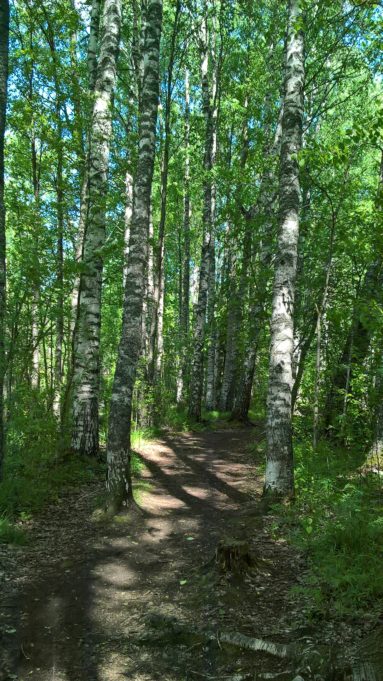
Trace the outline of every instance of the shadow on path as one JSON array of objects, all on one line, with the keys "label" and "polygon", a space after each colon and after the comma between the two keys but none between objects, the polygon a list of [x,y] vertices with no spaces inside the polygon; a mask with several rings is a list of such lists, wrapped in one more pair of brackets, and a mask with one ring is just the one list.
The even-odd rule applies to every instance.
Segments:
[{"label": "shadow on path", "polygon": [[[214,575],[205,583],[206,575],[198,571],[214,553],[217,541],[233,527],[242,532],[242,511],[250,500],[243,482],[254,491],[254,471],[244,451],[253,433],[246,430],[211,432],[164,438],[143,446],[139,452],[144,465],[139,486],[139,502],[146,514],[122,514],[106,525],[92,521],[92,504],[99,491],[100,486],[87,495],[72,494],[47,512],[39,524],[43,534],[35,533],[35,545],[30,553],[29,581],[20,592],[19,601],[20,620],[17,625],[17,639],[20,643],[20,658],[13,661],[18,681],[121,681],[128,678],[134,681],[184,681],[198,678],[198,674],[220,675],[233,669],[233,660],[215,646],[144,645],[139,641],[151,634],[146,615],[154,612],[202,625],[217,626],[217,618],[236,628],[239,616],[248,617],[254,629],[253,597],[257,597],[257,608],[268,625],[279,618],[284,606],[283,596],[286,586],[278,576],[279,565],[270,570],[270,579],[274,580],[273,600],[277,602],[277,611],[271,616],[269,611],[275,604],[265,597],[262,605],[259,592],[234,589],[228,591]],[[276,548],[271,540],[263,538],[262,552],[274,556]],[[281,546],[276,560],[286,561],[286,550]]]}]

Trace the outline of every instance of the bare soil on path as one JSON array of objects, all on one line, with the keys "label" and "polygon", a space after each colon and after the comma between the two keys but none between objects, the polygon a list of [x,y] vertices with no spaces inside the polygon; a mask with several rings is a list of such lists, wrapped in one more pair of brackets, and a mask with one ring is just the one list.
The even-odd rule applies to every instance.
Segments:
[{"label": "bare soil on path", "polygon": [[[262,481],[247,448],[256,436],[252,428],[165,436],[139,448],[143,465],[138,482],[139,490],[138,501],[144,513],[132,512],[120,515],[108,523],[97,522],[94,517],[95,500],[104,487],[102,481],[79,491],[65,494],[34,523],[28,547],[9,549],[0,554],[0,640],[2,665],[0,680],[37,681],[184,681],[233,678],[237,675],[276,673],[287,669],[289,665],[264,654],[244,652],[212,642],[172,639],[153,630],[151,616],[174,617],[186,626],[222,631],[231,631],[282,642],[291,636],[294,614],[290,589],[296,582],[302,567],[302,560],[286,543],[273,540],[269,519],[263,519],[257,510]],[[259,561],[255,569],[240,575],[220,572],[214,562],[214,554],[219,540],[247,540],[252,553]]]}]

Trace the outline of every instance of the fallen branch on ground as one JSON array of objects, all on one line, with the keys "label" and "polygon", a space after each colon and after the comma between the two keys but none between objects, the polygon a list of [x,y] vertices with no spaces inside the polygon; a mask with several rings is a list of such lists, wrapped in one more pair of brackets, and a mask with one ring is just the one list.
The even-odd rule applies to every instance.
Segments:
[{"label": "fallen branch on ground", "polygon": [[336,670],[331,648],[326,646],[319,649],[309,642],[303,644],[299,643],[286,644],[273,642],[251,637],[240,633],[222,632],[210,630],[179,623],[175,618],[157,614],[148,615],[149,625],[160,631],[156,638],[157,642],[165,637],[170,637],[171,640],[192,637],[207,641],[215,642],[219,645],[226,644],[244,650],[266,654],[293,662],[298,679],[300,674],[309,674],[308,678],[325,679],[333,678],[342,679],[342,673],[334,675]]}]

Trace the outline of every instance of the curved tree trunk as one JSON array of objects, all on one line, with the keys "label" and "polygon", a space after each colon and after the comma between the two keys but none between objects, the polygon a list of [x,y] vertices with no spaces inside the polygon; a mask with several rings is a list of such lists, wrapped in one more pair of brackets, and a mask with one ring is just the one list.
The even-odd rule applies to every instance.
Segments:
[{"label": "curved tree trunk", "polygon": [[289,0],[288,28],[285,58],[285,74],[284,107],[282,123],[280,184],[279,191],[280,215],[280,229],[275,270],[271,322],[271,336],[269,382],[267,406],[267,456],[265,480],[265,492],[271,492],[283,496],[292,496],[294,492],[294,480],[291,415],[291,394],[293,385],[292,364],[294,334],[293,329],[293,312],[301,199],[298,160],[297,156],[302,144],[304,67],[304,42],[301,24],[303,19],[301,4],[301,0]]},{"label": "curved tree trunk", "polygon": [[128,501],[132,494],[130,472],[130,445],[132,398],[137,366],[142,346],[142,312],[145,289],[145,279],[148,251],[151,194],[155,153],[155,138],[159,91],[159,57],[162,22],[162,0],[147,0],[146,33],[144,49],[144,74],[141,101],[138,164],[134,185],[134,195],[129,248],[129,255],[124,300],[122,329],[110,406],[109,428],[107,450],[108,474],[108,489],[111,507],[115,509]]},{"label": "curved tree trunk", "polygon": [[88,157],[88,205],[83,252],[83,271],[80,278],[78,317],[75,331],[74,348],[72,448],[74,452],[87,455],[97,455],[99,444],[99,423],[98,418],[100,371],[100,338],[102,271],[103,264],[101,250],[105,241],[106,202],[112,115],[111,111],[113,94],[116,81],[116,66],[119,43],[121,20],[121,0],[105,0],[100,45],[100,54],[97,72]]}]

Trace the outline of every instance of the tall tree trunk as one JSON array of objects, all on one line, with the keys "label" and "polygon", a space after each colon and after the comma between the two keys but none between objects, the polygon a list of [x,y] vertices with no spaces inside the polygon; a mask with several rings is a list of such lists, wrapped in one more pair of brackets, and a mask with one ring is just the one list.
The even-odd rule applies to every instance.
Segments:
[{"label": "tall tree trunk", "polygon": [[98,62],[99,36],[100,30],[100,24],[102,5],[102,0],[92,0],[90,20],[89,35],[87,53],[88,80],[89,84],[89,91],[93,92],[96,85]]},{"label": "tall tree trunk", "polygon": [[59,79],[55,35],[49,20],[49,16],[43,5],[44,14],[46,19],[46,28],[42,24],[42,29],[47,39],[51,53],[53,69],[53,77],[55,88],[55,112],[57,131],[57,159],[55,185],[56,193],[57,238],[56,255],[56,334],[54,368],[54,384],[52,381],[53,401],[53,410],[56,416],[61,420],[61,389],[63,369],[64,318],[64,293],[63,289],[64,283],[64,185],[63,168],[63,151],[62,100],[61,84]]},{"label": "tall tree trunk", "polygon": [[190,96],[189,73],[188,68],[185,71],[185,112],[184,135],[185,162],[184,179],[183,216],[183,251],[182,274],[182,296],[180,322],[180,329],[181,335],[180,350],[182,354],[181,365],[182,384],[179,393],[179,401],[184,403],[188,382],[188,370],[189,364],[187,351],[189,338],[190,278],[190,222],[191,214],[190,191]]},{"label": "tall tree trunk", "polygon": [[289,0],[287,42],[286,41],[284,104],[282,124],[280,183],[279,189],[280,227],[272,303],[269,384],[267,406],[267,455],[265,481],[265,491],[288,497],[294,494],[294,475],[291,412],[291,394],[293,385],[292,366],[294,336],[293,329],[293,312],[301,199],[301,192],[299,176],[298,154],[302,144],[304,67],[304,42],[301,24],[303,19],[301,4],[301,0]]},{"label": "tall tree trunk", "polygon": [[4,146],[6,117],[8,66],[9,15],[9,5],[8,0],[0,0],[0,480],[2,476],[2,467],[5,453],[4,410],[3,396],[4,390],[5,358],[5,322],[6,300],[6,236],[4,190]]},{"label": "tall tree trunk", "polygon": [[178,33],[181,2],[177,0],[175,10],[171,39],[170,52],[167,73],[164,130],[164,144],[161,177],[161,202],[156,264],[156,273],[157,281],[154,314],[153,357],[153,366],[151,372],[153,382],[156,383],[160,377],[163,357],[163,326],[165,283],[164,263],[165,253],[165,237],[167,210],[169,163],[171,136],[171,110],[173,86],[173,75],[176,52],[176,41]]},{"label": "tall tree trunk", "polygon": [[149,383],[151,382],[150,369],[153,365],[153,345],[152,341],[154,333],[154,317],[156,286],[154,268],[154,251],[153,247],[154,229],[152,215],[152,208],[150,208],[149,233],[147,260],[147,279],[145,287],[146,292],[144,300],[144,308],[145,316],[143,316],[144,337],[143,350],[147,359],[148,372],[147,377]]},{"label": "tall tree trunk", "polygon": [[[217,405],[216,380],[216,363],[217,341],[217,331],[215,318],[216,294],[215,288],[216,286],[216,269],[215,256],[214,229],[210,243],[209,252],[208,294],[207,307],[207,327],[209,334],[209,339],[207,351],[206,382],[206,393],[205,406],[208,411],[214,410]],[[212,207],[212,214],[214,219],[215,211],[215,198],[213,198],[214,204]]]},{"label": "tall tree trunk", "polygon": [[366,274],[355,304],[350,328],[346,338],[343,350],[332,378],[331,388],[326,400],[324,425],[328,435],[340,435],[342,429],[341,425],[347,410],[347,403],[349,394],[352,390],[352,380],[355,367],[362,364],[366,357],[370,346],[373,326],[370,321],[366,312],[368,305],[372,311],[374,303],[381,304],[382,297],[383,271],[383,265],[380,256],[375,262],[371,264]]},{"label": "tall tree trunk", "polygon": [[145,289],[145,278],[148,252],[151,194],[155,154],[155,138],[159,90],[159,59],[162,22],[162,0],[147,0],[146,31],[144,49],[144,73],[141,100],[138,161],[134,187],[134,196],[129,249],[128,267],[124,299],[122,328],[110,405],[109,428],[107,450],[108,474],[108,487],[111,508],[118,508],[132,496],[130,469],[130,445],[132,398],[137,366],[142,346],[142,311]]},{"label": "tall tree trunk", "polygon": [[[352,391],[352,380],[354,367],[361,364],[365,359],[369,349],[374,325],[369,318],[366,311],[368,308],[372,311],[377,303],[381,308],[382,302],[383,263],[380,253],[381,232],[378,228],[376,239],[376,252],[378,256],[375,261],[371,263],[365,275],[363,283],[358,293],[350,328],[340,357],[333,375],[331,388],[326,400],[325,415],[325,429],[329,435],[339,434],[339,425],[343,424],[347,409],[348,393]],[[377,210],[381,210],[383,191],[383,151],[380,160],[378,185],[375,204]]]},{"label": "tall tree trunk", "polygon": [[[207,302],[207,330],[209,339],[207,351],[206,382],[206,394],[205,405],[207,410],[210,411],[217,408],[216,374],[217,330],[215,317],[216,299],[216,268],[215,229],[216,205],[216,183],[214,179],[211,180],[211,213],[212,235],[210,241],[208,258],[209,262]],[[210,92],[211,101],[210,106],[212,119],[211,124],[212,128],[211,133],[211,169],[213,169],[216,161],[217,149],[218,96],[217,87],[217,75],[218,67],[214,48],[213,45],[211,49],[213,66],[211,77]],[[208,89],[205,94],[207,106]],[[215,30],[215,21],[213,17],[214,25]]]},{"label": "tall tree trunk", "polygon": [[329,253],[325,273],[325,280],[322,298],[317,308],[316,337],[316,355],[315,368],[314,394],[313,417],[313,448],[316,449],[318,443],[319,425],[320,412],[319,411],[319,391],[320,387],[322,332],[322,323],[326,308],[329,290],[331,269],[332,267],[337,211],[335,212],[331,202],[332,212],[332,225],[330,235],[330,240]]},{"label": "tall tree trunk", "polygon": [[63,294],[64,276],[63,278],[64,254],[63,244],[64,236],[64,213],[63,204],[64,200],[63,169],[62,132],[60,107],[59,103],[57,107],[59,144],[58,151],[56,186],[57,212],[57,252],[56,256],[57,260],[56,283],[57,295],[56,328],[55,361],[54,401],[53,405],[55,413],[57,417],[61,417],[61,391],[63,364],[62,360],[63,354],[64,328],[64,305]]},{"label": "tall tree trunk", "polygon": [[[87,53],[88,79],[88,91],[90,96],[94,92],[96,83],[99,45],[100,24],[102,4],[102,0],[92,0]],[[90,169],[89,165],[90,157],[89,152],[91,129],[90,126],[86,133],[87,145],[84,172],[81,180],[80,209],[79,221],[75,245],[75,259],[77,263],[80,263],[83,257],[83,249],[86,225],[89,209],[89,173]],[[77,320],[79,300],[80,278],[79,273],[75,278],[71,298],[71,326],[72,334],[74,334]],[[77,114],[80,114],[80,106],[76,105]],[[81,147],[80,152],[82,157],[85,150]]]},{"label": "tall tree trunk", "polygon": [[231,416],[232,419],[241,421],[245,423],[249,423],[248,413],[251,405],[252,388],[254,379],[259,337],[262,329],[262,319],[264,315],[265,307],[261,292],[260,298],[260,302],[255,303],[250,310],[250,314],[251,324],[245,352],[243,365],[238,382],[235,400]]},{"label": "tall tree trunk", "polygon": [[124,223],[125,230],[124,235],[124,250],[123,273],[123,288],[125,288],[126,283],[128,262],[129,250],[130,231],[133,207],[133,178],[129,172],[127,172],[125,178],[126,200],[125,206]]},{"label": "tall tree trunk", "polygon": [[[381,456],[383,449],[383,352],[381,352],[377,369],[376,382],[376,394],[377,398],[375,403],[374,414],[374,433],[372,447],[372,453],[375,453],[377,457]],[[382,150],[379,169],[379,174],[378,187],[375,205],[378,215],[382,211],[383,205],[383,150]],[[377,230],[377,238],[378,244],[381,239],[381,228]],[[380,465],[380,460],[378,457],[378,462]]]},{"label": "tall tree trunk", "polygon": [[[31,144],[31,155],[32,177],[34,204],[34,224],[36,231],[33,244],[35,260],[34,266],[33,289],[31,309],[32,327],[32,360],[31,385],[34,389],[38,389],[40,384],[40,377],[39,373],[40,365],[40,352],[39,313],[40,290],[39,281],[39,253],[40,203],[40,170],[37,155],[35,134],[33,130]],[[30,80],[30,102],[33,107],[33,68],[32,66]]]},{"label": "tall tree trunk", "polygon": [[[201,70],[203,107],[205,119],[204,186],[203,221],[203,239],[200,266],[198,296],[195,312],[195,317],[193,339],[193,353],[191,363],[189,401],[188,413],[191,418],[197,421],[201,421],[203,382],[203,368],[206,316],[209,290],[209,267],[215,257],[213,244],[214,236],[215,187],[211,172],[214,166],[216,149],[216,128],[217,118],[215,82],[211,85],[209,81],[209,41],[206,15],[202,23],[201,36],[201,49],[202,53]],[[212,279],[210,279],[210,287],[212,287]],[[212,292],[210,288],[210,300]]]},{"label": "tall tree trunk", "polygon": [[[244,239],[241,276],[240,281],[238,299],[244,301],[247,289],[251,300],[249,317],[250,321],[245,338],[245,349],[243,357],[243,363],[236,384],[234,403],[231,415],[233,419],[247,423],[251,400],[256,361],[260,335],[265,325],[266,298],[272,247],[273,236],[275,231],[273,219],[275,212],[275,194],[273,184],[273,173],[269,167],[264,173],[260,185],[260,190],[256,205],[247,213]],[[271,146],[267,143],[264,154],[270,160],[280,153],[281,137],[281,109]],[[261,223],[258,254],[254,247],[252,219],[258,213]],[[255,286],[251,281],[249,288],[248,274],[252,259],[255,265],[258,258]],[[237,323],[241,324],[242,317],[241,313],[237,313]]]},{"label": "tall tree trunk", "polygon": [[99,441],[99,422],[98,417],[100,377],[100,333],[101,315],[102,259],[101,250],[105,240],[106,201],[112,114],[112,101],[116,80],[116,66],[119,43],[121,19],[121,0],[105,0],[104,5],[100,45],[100,54],[97,72],[88,157],[88,191],[89,195],[83,253],[84,270],[80,278],[79,306],[74,345],[73,402],[72,448],[74,452],[87,455],[94,455],[98,453]]},{"label": "tall tree trunk", "polygon": [[234,397],[236,368],[239,326],[238,319],[240,310],[239,309],[243,302],[242,298],[238,294],[238,290],[236,278],[238,274],[236,264],[236,257],[229,251],[228,260],[229,258],[228,273],[228,300],[226,329],[225,358],[220,399],[220,410],[225,411],[229,411],[232,409]]}]

